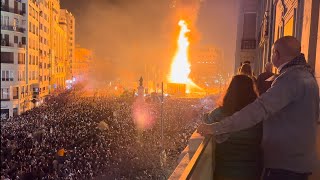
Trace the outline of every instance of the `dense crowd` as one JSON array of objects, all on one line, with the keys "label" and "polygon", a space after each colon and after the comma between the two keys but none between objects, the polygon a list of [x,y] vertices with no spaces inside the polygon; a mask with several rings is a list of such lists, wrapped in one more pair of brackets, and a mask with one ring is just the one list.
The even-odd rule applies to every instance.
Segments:
[{"label": "dense crowd", "polygon": [[[175,167],[178,156],[185,147],[190,136],[195,129],[199,120],[199,115],[208,102],[197,99],[166,99],[163,104],[164,136],[165,143],[161,147],[161,128],[160,124],[161,112],[161,102],[148,102],[148,115],[155,119],[153,126],[143,129],[138,129],[132,116],[134,97],[84,96],[81,90],[65,92],[50,98],[44,104],[29,111],[22,115],[10,118],[6,120],[1,120],[1,179],[111,179],[166,179]],[[107,126],[107,130],[98,128],[102,120]],[[167,156],[159,156],[164,154]]]}]

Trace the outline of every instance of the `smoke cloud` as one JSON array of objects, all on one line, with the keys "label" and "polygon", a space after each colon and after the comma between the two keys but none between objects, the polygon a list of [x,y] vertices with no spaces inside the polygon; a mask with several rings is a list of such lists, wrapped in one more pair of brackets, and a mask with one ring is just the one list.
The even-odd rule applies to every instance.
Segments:
[{"label": "smoke cloud", "polygon": [[[176,40],[179,29],[177,22],[181,18],[185,18],[189,23],[192,33],[190,39],[194,42],[219,45],[219,42],[209,35],[209,40],[202,31],[203,29],[197,27],[199,18],[203,18],[200,25],[205,28],[205,24],[212,26],[217,19],[221,23],[221,17],[201,16],[202,4],[206,4],[208,1],[221,2],[217,0],[207,0],[200,3],[202,0],[89,0],[61,0],[61,7],[69,10],[75,15],[76,21],[76,39],[77,43],[86,48],[92,49],[95,55],[94,64],[94,76],[97,82],[114,80],[137,81],[141,75],[146,77],[146,71],[156,70],[156,72],[161,71],[163,76],[167,75],[170,69],[171,61],[176,49]],[[211,9],[203,9],[212,11],[215,8]],[[161,77],[164,81],[167,77]],[[236,0],[226,0],[230,2]],[[205,34],[209,30],[204,30]],[[213,30],[210,34],[215,34]],[[201,39],[206,39],[205,41],[201,41]],[[221,28],[217,25],[217,29]]]}]

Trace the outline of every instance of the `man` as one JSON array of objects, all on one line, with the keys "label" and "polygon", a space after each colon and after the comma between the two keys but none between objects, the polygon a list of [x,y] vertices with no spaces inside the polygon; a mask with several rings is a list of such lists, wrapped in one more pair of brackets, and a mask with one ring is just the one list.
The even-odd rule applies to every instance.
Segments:
[{"label": "man", "polygon": [[272,82],[272,80],[267,80],[274,75],[272,72],[272,64],[268,62],[268,63],[265,64],[265,72],[260,74],[257,79],[257,87],[259,94],[260,95],[261,95],[267,91],[271,86]]},{"label": "man", "polygon": [[264,154],[264,169],[263,180],[307,180],[308,176],[312,173],[315,156],[316,142],[316,123],[319,116],[319,89],[311,68],[307,64],[303,54],[301,54],[301,46],[299,41],[290,35],[277,40],[273,46],[272,53],[272,63],[279,70],[279,75],[272,84],[271,88],[256,100],[241,110],[217,123],[211,124],[203,124],[197,129],[202,135],[209,134],[218,135],[237,131],[251,127],[264,120],[263,127],[263,138],[262,143]]}]

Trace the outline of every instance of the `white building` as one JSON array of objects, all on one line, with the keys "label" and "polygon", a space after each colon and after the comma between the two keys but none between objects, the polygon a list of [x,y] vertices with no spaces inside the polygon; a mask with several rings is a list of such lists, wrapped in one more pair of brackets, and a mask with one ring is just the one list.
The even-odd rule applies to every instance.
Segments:
[{"label": "white building", "polygon": [[28,110],[30,107],[31,92],[29,91],[28,80],[28,66],[28,62],[26,56],[27,50],[26,46],[27,42],[27,18],[28,20],[26,0],[20,1],[22,2],[7,0],[1,0],[1,116],[7,116],[18,115],[21,111]]},{"label": "white building", "polygon": [[[10,116],[18,115],[40,104],[44,99],[48,95],[57,88],[64,89],[65,87],[66,73],[70,71],[69,63],[70,59],[68,59],[67,52],[72,50],[71,54],[74,59],[74,43],[70,45],[70,42],[74,42],[74,19],[70,19],[73,25],[65,29],[59,24],[60,14],[60,0],[1,0],[1,114],[3,118]],[[67,30],[73,33],[71,40],[67,41]]]}]

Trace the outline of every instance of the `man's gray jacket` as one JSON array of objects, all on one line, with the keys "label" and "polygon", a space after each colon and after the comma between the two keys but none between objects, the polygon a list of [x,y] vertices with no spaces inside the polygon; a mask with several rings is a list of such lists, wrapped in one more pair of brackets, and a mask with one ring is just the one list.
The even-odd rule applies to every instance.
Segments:
[{"label": "man's gray jacket", "polygon": [[216,135],[237,131],[253,126],[259,122],[263,121],[263,139],[262,143],[264,154],[264,158],[265,168],[270,168],[283,169],[297,172],[306,173],[312,172],[314,161],[316,157],[316,128],[319,115],[319,89],[316,80],[310,71],[303,65],[296,65],[283,70],[273,83],[270,89],[255,101],[238,112],[213,126]]}]

